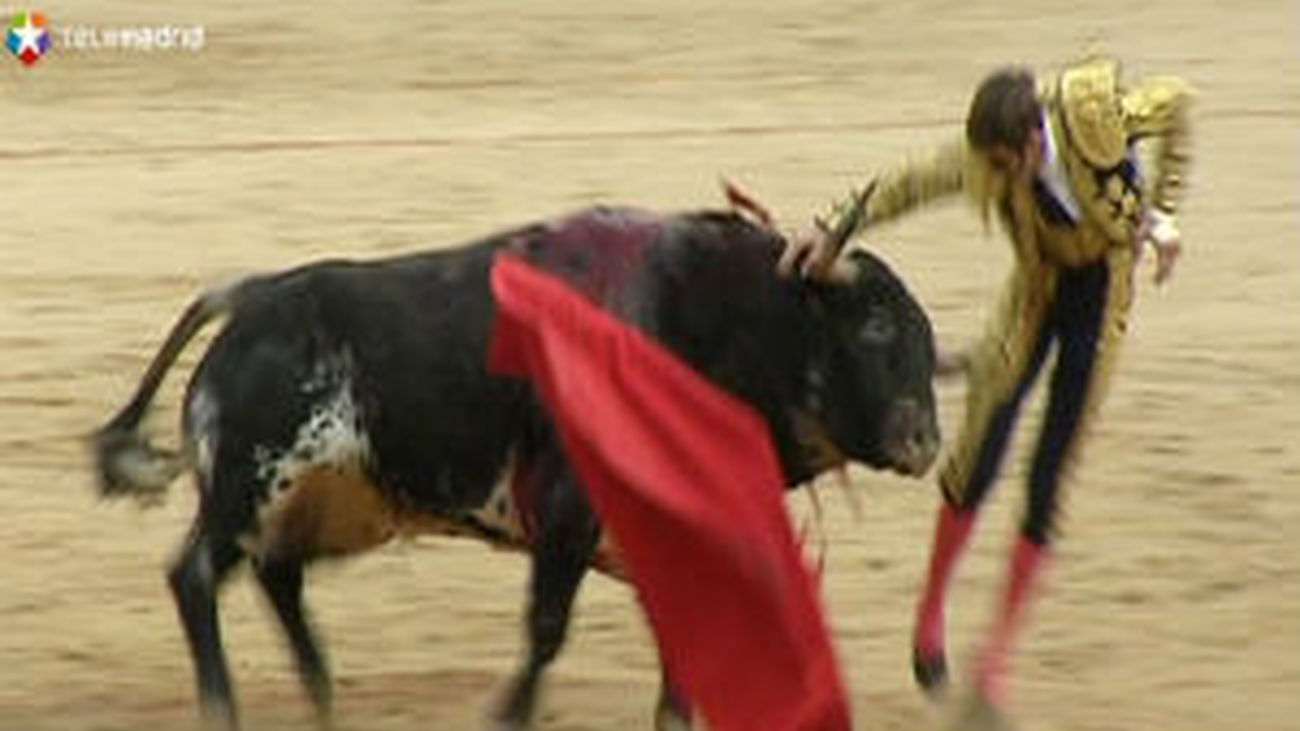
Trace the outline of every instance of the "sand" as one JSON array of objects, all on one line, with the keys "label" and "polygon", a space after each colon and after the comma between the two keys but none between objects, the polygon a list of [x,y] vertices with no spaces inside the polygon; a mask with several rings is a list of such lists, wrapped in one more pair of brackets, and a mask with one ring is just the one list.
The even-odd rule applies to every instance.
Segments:
[{"label": "sand", "polygon": [[[1047,68],[1093,46],[1121,53],[1130,73],[1180,73],[1198,87],[1195,170],[1182,221],[1188,252],[1172,285],[1157,291],[1144,271],[1133,324],[1108,402],[1074,479],[1051,584],[1020,658],[1016,703],[1024,729],[1300,729],[1300,286],[1294,235],[1300,222],[1300,96],[1296,90],[1298,5],[1275,0],[1064,3],[1049,1],[742,3],[414,2],[98,3],[67,0],[42,6],[54,26],[204,25],[206,45],[200,52],[56,51],[32,68],[0,57],[0,172],[0,731],[186,729],[196,726],[191,667],[162,574],[195,509],[192,486],[178,481],[165,507],[147,512],[97,501],[81,439],[125,400],[174,316],[202,287],[245,273],[337,254],[366,257],[452,245],[512,224],[604,201],[668,210],[719,204],[718,176],[739,178],[796,226],[878,166],[956,134],[969,91],[987,69],[1012,60]],[[525,560],[466,541],[421,538],[313,572],[308,591],[337,673],[339,729],[474,729],[518,659]],[[912,687],[907,666],[910,608],[923,570],[936,495],[933,480],[853,473],[854,502],[827,483],[827,603],[860,729],[935,729],[939,716]],[[537,728],[552,731],[649,728],[658,668],[641,615],[627,588],[598,576],[583,586],[570,645],[550,674]],[[955,204],[873,233],[868,243],[902,270],[948,345],[974,338],[1007,267],[1007,245]],[[222,598],[227,645],[249,729],[311,729],[311,717],[265,604],[240,572]],[[953,659],[962,664],[989,616],[1022,497],[1022,459],[1009,464],[953,596]],[[149,430],[174,443],[178,387],[199,350],[192,347],[158,403]],[[950,435],[960,415],[961,384],[940,385],[942,419]]]}]

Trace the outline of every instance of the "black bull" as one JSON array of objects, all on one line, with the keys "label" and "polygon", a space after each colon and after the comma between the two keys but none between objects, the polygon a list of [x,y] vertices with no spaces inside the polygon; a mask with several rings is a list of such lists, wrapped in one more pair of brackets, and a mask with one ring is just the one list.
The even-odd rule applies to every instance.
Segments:
[{"label": "black bull", "polygon": [[[917,476],[932,463],[938,444],[933,388],[935,349],[926,314],[884,263],[866,253],[853,253],[829,281],[815,285],[780,278],[774,270],[780,237],[734,214],[709,212],[662,216],[624,209],[596,209],[511,231],[459,248],[367,262],[329,261],[247,279],[203,294],[182,314],[130,401],[95,437],[103,494],[156,499],[184,466],[193,469],[199,493],[198,515],[169,578],[193,657],[204,715],[221,727],[237,725],[229,675],[221,645],[215,592],[225,576],[247,557],[283,626],[307,691],[321,714],[329,713],[329,674],[302,605],[303,567],[314,558],[362,551],[403,532],[430,531],[467,535],[528,550],[532,556],[526,657],[496,715],[504,727],[524,727],[532,714],[538,678],[564,642],[572,598],[590,566],[617,573],[617,561],[568,466],[547,418],[525,383],[488,374],[484,363],[495,311],[487,279],[494,256],[514,255],[563,278],[594,302],[653,336],[718,385],[748,402],[767,420],[788,485],[795,486],[850,460]],[[183,404],[183,451],[177,455],[154,449],[137,430],[164,375],[186,344],[209,320],[229,316],[190,379]],[[660,720],[680,719],[685,711],[667,690],[661,699]]]}]

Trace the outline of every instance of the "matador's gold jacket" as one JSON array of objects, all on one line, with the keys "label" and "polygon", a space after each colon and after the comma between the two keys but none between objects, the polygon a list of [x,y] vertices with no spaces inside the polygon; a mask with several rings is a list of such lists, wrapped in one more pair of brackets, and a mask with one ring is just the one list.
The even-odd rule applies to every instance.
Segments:
[{"label": "matador's gold jacket", "polygon": [[[922,204],[965,190],[985,213],[997,210],[1012,239],[1020,265],[1031,267],[1046,265],[1080,266],[1099,260],[1113,246],[1132,246],[1148,206],[1172,217],[1179,200],[1188,158],[1189,134],[1187,116],[1190,94],[1183,81],[1166,77],[1147,79],[1127,89],[1121,83],[1118,63],[1109,58],[1093,58],[1067,67],[1061,74],[1040,85],[1040,95],[1054,143],[1079,210],[1078,220],[1068,225],[1052,225],[1035,199],[1031,185],[1010,183],[967,145],[964,136],[925,158],[909,160],[879,176],[858,230],[892,219]],[[1148,182],[1141,179],[1135,144],[1152,137],[1152,176]],[[833,229],[857,196],[837,204],[824,224]]]}]

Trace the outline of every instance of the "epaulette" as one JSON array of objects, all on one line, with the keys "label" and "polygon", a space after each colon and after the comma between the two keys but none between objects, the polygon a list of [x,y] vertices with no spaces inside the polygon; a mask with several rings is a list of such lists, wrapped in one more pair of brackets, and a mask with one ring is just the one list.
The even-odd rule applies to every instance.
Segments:
[{"label": "epaulette", "polygon": [[1059,79],[1059,101],[1063,120],[1070,138],[1079,153],[1090,165],[1102,169],[1111,169],[1123,160],[1127,151],[1127,141],[1124,125],[1119,80],[1119,62],[1107,57],[1095,57],[1071,66],[1062,72]]}]

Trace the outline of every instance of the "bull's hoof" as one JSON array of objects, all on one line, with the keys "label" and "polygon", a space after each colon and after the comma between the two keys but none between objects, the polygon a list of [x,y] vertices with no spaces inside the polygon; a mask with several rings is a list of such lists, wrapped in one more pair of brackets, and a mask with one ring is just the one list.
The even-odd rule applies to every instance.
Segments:
[{"label": "bull's hoof", "polygon": [[944,651],[926,652],[914,647],[912,663],[915,682],[927,697],[937,700],[945,694],[949,681],[949,676],[946,658]]}]

